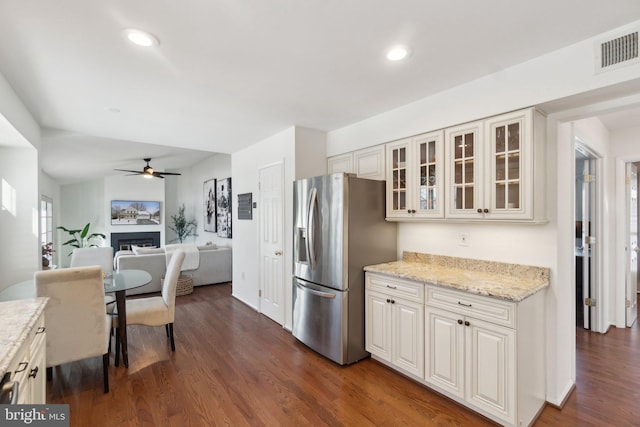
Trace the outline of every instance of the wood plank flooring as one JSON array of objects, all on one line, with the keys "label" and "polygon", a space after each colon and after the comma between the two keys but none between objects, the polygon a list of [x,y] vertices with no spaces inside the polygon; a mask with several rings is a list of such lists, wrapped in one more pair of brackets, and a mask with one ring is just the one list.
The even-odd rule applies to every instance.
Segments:
[{"label": "wood plank flooring", "polygon": [[[47,383],[47,403],[69,403],[72,426],[421,426],[493,426],[492,422],[371,359],[364,360],[348,367],[341,367],[311,351],[280,326],[231,297],[231,284],[195,287],[193,294],[177,298],[175,332],[176,352],[171,352],[164,328],[129,326],[129,368],[110,366],[110,393],[102,394],[101,358],[67,364],[54,370],[54,381]],[[578,334],[578,385],[563,410],[546,407],[536,425],[558,426],[609,425],[636,425],[640,424],[638,349],[638,326],[631,329],[613,330],[603,336],[586,332]]]}]

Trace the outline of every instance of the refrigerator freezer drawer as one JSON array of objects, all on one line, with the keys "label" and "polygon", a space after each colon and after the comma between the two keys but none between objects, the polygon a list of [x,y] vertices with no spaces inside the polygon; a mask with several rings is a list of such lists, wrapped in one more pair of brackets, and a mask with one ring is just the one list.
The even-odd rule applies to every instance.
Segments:
[{"label": "refrigerator freezer drawer", "polygon": [[293,282],[293,335],[299,340],[314,350],[339,364],[347,364],[347,325],[348,291],[340,291],[309,283],[294,277]]}]

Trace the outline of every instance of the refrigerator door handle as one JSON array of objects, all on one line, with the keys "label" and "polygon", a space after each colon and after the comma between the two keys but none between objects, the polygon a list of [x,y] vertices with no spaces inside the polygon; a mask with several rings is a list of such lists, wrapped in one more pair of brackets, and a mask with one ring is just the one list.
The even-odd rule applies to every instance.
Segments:
[{"label": "refrigerator door handle", "polygon": [[317,205],[317,189],[312,187],[310,194],[308,204],[308,234],[306,242],[307,244],[307,251],[309,258],[310,267],[312,270],[316,267],[315,242],[315,223],[316,219],[315,212]]},{"label": "refrigerator door handle", "polygon": [[297,287],[304,291],[308,292],[314,295],[325,298],[333,299],[337,296],[334,294],[319,291],[312,289],[309,288],[299,283],[296,283]]}]

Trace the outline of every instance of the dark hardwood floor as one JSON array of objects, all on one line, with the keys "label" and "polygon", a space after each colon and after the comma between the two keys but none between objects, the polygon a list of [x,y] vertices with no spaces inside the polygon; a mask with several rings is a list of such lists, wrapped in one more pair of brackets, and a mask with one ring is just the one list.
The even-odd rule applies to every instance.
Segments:
[{"label": "dark hardwood floor", "polygon": [[[164,328],[129,326],[129,368],[110,366],[110,394],[102,393],[101,358],[68,364],[54,369],[54,381],[47,383],[47,403],[69,403],[72,426],[118,426],[122,425],[191,426],[223,425],[228,426],[471,426],[496,425],[488,420],[371,359],[364,360],[348,367],[340,367],[311,351],[280,326],[231,297],[231,284],[195,287],[193,294],[177,298],[175,331],[176,351],[171,353]],[[546,406],[536,426],[640,425],[640,383],[638,361],[638,326],[630,329],[610,331],[606,336],[578,331],[578,386],[562,411]]]}]

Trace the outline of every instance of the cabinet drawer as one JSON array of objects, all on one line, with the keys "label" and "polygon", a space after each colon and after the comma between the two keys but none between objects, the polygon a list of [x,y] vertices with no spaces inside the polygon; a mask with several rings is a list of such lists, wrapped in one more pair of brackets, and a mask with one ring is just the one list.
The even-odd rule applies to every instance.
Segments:
[{"label": "cabinet drawer", "polygon": [[371,291],[379,292],[384,294],[402,298],[420,303],[423,303],[424,299],[424,285],[423,283],[372,273],[366,272],[366,290]]},{"label": "cabinet drawer", "polygon": [[508,327],[515,328],[515,304],[510,302],[497,300],[492,298],[475,295],[459,291],[445,289],[433,286],[426,286],[426,305],[456,312],[466,316],[472,317]]}]

